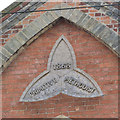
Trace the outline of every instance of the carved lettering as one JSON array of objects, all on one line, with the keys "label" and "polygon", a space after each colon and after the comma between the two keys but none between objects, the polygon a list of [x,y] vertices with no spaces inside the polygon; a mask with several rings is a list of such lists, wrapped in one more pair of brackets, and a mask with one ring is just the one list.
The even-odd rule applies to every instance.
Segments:
[{"label": "carved lettering", "polygon": [[66,77],[64,81],[65,82],[71,85],[73,85],[80,89],[87,91],[88,93],[92,93],[96,90],[95,89],[90,87],[85,84],[78,82],[75,78],[71,77]]},{"label": "carved lettering", "polygon": [[[23,93],[23,94],[20,99],[20,101],[31,102],[35,101],[44,100],[54,96],[60,93],[68,95],[75,97],[93,97],[102,96],[103,94],[101,90],[93,78],[92,78],[86,73],[80,69],[76,67],[76,59],[74,51],[68,40],[62,35],[58,40],[51,51],[48,62],[47,70],[46,70],[33,80]],[[84,79],[84,81],[81,80]]]},{"label": "carved lettering", "polygon": [[56,84],[57,82],[55,77],[54,79],[53,79],[50,81],[46,83],[45,83],[41,86],[31,91],[29,94],[34,96],[38,94],[42,91],[43,91],[52,86]]},{"label": "carved lettering", "polygon": [[59,64],[59,63],[55,65],[53,65],[53,69],[55,70],[66,69],[70,69],[71,68],[71,64],[69,63],[63,64]]}]

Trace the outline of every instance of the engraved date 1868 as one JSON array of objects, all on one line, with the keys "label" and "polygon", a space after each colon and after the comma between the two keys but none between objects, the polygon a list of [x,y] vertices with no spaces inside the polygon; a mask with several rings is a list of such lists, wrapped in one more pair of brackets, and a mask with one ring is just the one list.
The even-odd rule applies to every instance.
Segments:
[{"label": "engraved date 1868", "polygon": [[71,64],[70,63],[60,64],[59,63],[54,65],[53,66],[54,71],[55,70],[66,69],[70,69],[71,68]]}]

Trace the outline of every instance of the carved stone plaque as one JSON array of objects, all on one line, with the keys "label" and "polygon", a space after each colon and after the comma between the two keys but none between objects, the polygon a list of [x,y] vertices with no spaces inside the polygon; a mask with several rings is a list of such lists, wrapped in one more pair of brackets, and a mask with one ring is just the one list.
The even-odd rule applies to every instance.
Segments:
[{"label": "carved stone plaque", "polygon": [[47,70],[42,73],[31,82],[23,93],[23,94],[20,99],[20,101],[26,102],[30,102],[44,100],[54,96],[60,93],[66,94],[67,95],[77,97],[85,97],[83,98],[90,97],[95,97],[102,96],[103,94],[101,90],[93,78],[91,78],[88,74],[76,67],[76,60],[74,52],[72,47],[66,38],[62,35],[56,42],[50,54],[48,62]]}]

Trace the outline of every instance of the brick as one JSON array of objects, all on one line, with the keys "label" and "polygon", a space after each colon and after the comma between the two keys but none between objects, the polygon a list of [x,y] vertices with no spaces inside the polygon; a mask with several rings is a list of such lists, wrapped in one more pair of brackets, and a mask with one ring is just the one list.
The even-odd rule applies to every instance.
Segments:
[{"label": "brick", "polygon": [[13,33],[9,35],[9,39],[7,40],[9,40],[17,34],[15,33]]},{"label": "brick", "polygon": [[113,25],[106,25],[110,28],[113,28]]},{"label": "brick", "polygon": [[19,6],[15,7],[11,12],[16,12],[22,8]]},{"label": "brick", "polygon": [[104,16],[106,15],[102,13],[102,16]]},{"label": "brick", "polygon": [[94,10],[90,10],[90,14],[92,12],[97,12],[97,10],[93,9]]},{"label": "brick", "polygon": [[105,17],[101,17],[101,20],[109,20],[111,18],[107,16],[103,16]]},{"label": "brick", "polygon": [[106,20],[104,21],[101,22],[105,24],[110,24],[110,20]]},{"label": "brick", "polygon": [[88,13],[90,11],[88,10],[80,10],[83,12]]},{"label": "brick", "polygon": [[85,2],[80,2],[79,5],[86,5]]},{"label": "brick", "polygon": [[20,29],[24,27],[21,25],[17,25],[12,28],[13,29]]},{"label": "brick", "polygon": [[119,27],[119,24],[115,24],[117,25],[114,25],[114,27]]},{"label": "brick", "polygon": [[4,33],[6,34],[11,34],[11,30],[10,30],[6,32]]},{"label": "brick", "polygon": [[114,20],[110,21],[113,23],[118,23],[118,21]]},{"label": "brick", "polygon": [[18,33],[18,30],[13,30],[13,33]]},{"label": "brick", "polygon": [[93,13],[89,13],[90,16],[94,17],[96,15]]},{"label": "brick", "polygon": [[119,30],[115,29],[113,30],[116,32]]},{"label": "brick", "polygon": [[22,5],[22,7],[26,6],[29,2],[23,2]]},{"label": "brick", "polygon": [[[117,117],[117,108],[118,104],[117,97],[118,93],[116,88],[115,88],[118,84],[118,77],[117,73],[118,69],[118,57],[114,54],[106,47],[94,37],[83,30],[78,28],[71,24],[63,20],[61,20],[52,28],[47,31],[41,35],[24,50],[10,65],[2,74],[3,93],[2,95],[4,100],[3,103],[4,108],[3,115],[5,117],[11,118],[26,117],[26,118],[55,117],[61,114],[71,117],[78,118],[93,118],[97,117],[101,118],[110,117]],[[48,99],[44,101],[40,101],[32,103],[22,103],[18,102],[21,95],[24,90],[29,83],[37,76],[44,71],[47,67],[47,62],[49,54],[57,39],[61,34],[65,35],[73,47],[76,56],[78,68],[82,69],[92,76],[102,89],[104,92],[105,96],[101,97],[93,98],[77,98],[64,95],[60,94],[52,98]],[[18,42],[14,45],[18,48],[20,44],[26,43],[29,39],[21,32],[16,34],[16,39]],[[116,34],[106,30],[103,30],[102,37],[104,37],[108,40],[113,44],[115,39]],[[86,21],[86,25],[82,25],[87,28],[92,31],[98,23],[98,22],[91,20],[93,19],[89,19]],[[12,54],[14,54],[14,51],[6,45],[4,47]],[[16,46],[19,41],[21,43]],[[93,26],[88,25],[92,24]],[[114,43],[117,44],[117,42]]]},{"label": "brick", "polygon": [[9,14],[7,16],[6,14],[3,18],[2,16],[2,23],[4,21],[12,15]]},{"label": "brick", "polygon": [[8,35],[2,35],[2,38],[8,38]]},{"label": "brick", "polygon": [[101,16],[101,13],[95,13],[95,16]]}]

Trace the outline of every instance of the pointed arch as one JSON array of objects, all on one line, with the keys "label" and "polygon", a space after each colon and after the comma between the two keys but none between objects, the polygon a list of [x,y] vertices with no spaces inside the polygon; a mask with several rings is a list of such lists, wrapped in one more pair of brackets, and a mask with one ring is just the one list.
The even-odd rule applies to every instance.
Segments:
[{"label": "pointed arch", "polygon": [[[118,48],[120,47],[119,42],[120,44],[120,39],[118,39],[118,34],[103,24],[99,22],[93,18],[80,11],[79,9],[74,9],[76,10],[68,10],[62,11],[60,10],[56,11],[52,11],[46,12],[43,14],[38,18],[32,22],[25,28],[20,32],[18,33],[2,47],[0,49],[1,49],[0,56],[0,60],[2,61],[2,65],[1,63],[0,67],[3,72],[4,70],[26,47],[40,35],[43,33],[55,24],[59,19],[60,18],[62,17],[73,23],[77,26],[81,28],[82,28],[93,36],[98,39],[111,50],[116,54],[119,56],[120,56],[120,52]],[[54,7],[57,8],[71,7],[64,3],[65,4],[61,4]]]},{"label": "pointed arch", "polygon": [[59,38],[56,42],[52,50],[51,51],[50,55],[49,56],[48,63],[47,70],[50,70],[50,65],[53,58],[55,52],[61,41],[64,41],[68,48],[70,52],[72,61],[73,61],[73,66],[76,67],[76,57],[73,49],[71,45],[68,40],[63,36],[65,35],[63,35],[60,37]]}]

